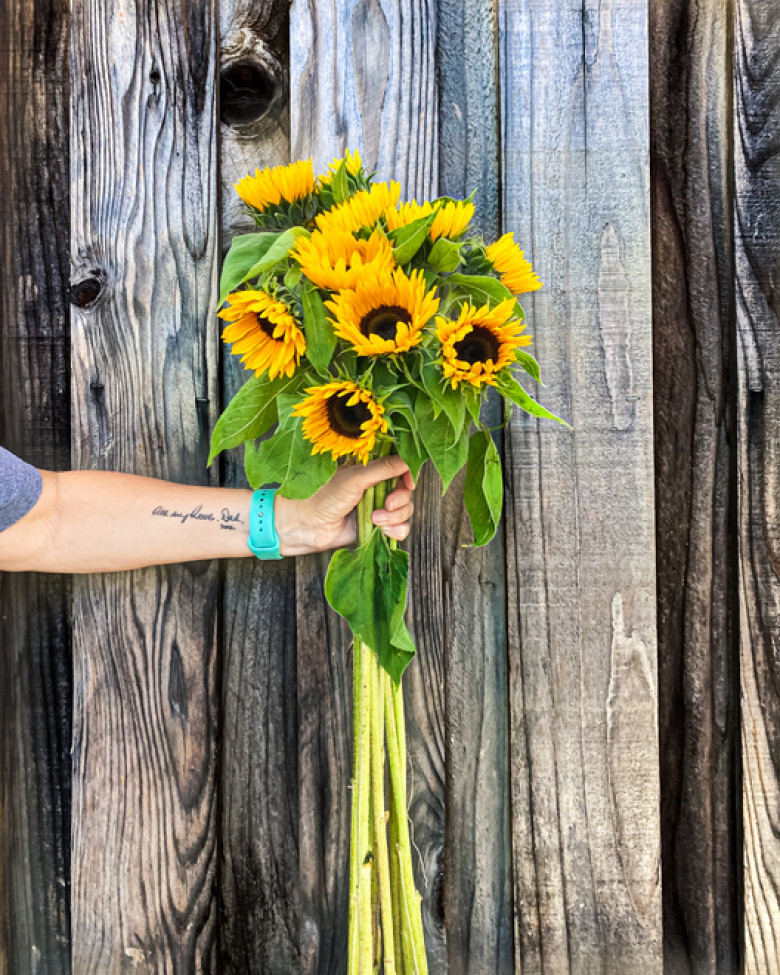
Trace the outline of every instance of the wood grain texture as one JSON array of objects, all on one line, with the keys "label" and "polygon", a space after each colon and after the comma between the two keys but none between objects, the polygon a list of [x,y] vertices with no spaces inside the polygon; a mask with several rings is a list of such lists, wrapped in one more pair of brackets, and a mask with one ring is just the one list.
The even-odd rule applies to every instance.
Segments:
[{"label": "wood grain texture", "polygon": [[[0,3],[0,183],[4,189],[0,202],[0,443],[40,468],[59,469],[69,465],[70,423],[68,376],[68,75],[68,4],[55,2]],[[7,574],[0,576],[0,966],[1,975],[33,971],[46,975],[62,975],[70,971],[68,884],[70,877],[70,768],[71,706],[69,580],[46,575]]]},{"label": "wood grain texture", "polygon": [[328,556],[313,555],[296,561],[297,626],[297,685],[299,724],[298,780],[299,794],[300,972],[339,975],[346,969],[348,922],[348,886],[352,755],[351,640],[348,628],[328,607],[322,595]]},{"label": "wood grain texture", "polygon": [[[262,972],[271,975],[298,971],[300,963],[298,838],[298,718],[296,681],[295,564],[288,561],[281,565],[240,559],[226,567],[222,592],[222,669],[220,774],[221,810],[221,849],[219,882],[221,971],[240,973]],[[220,4],[220,114],[221,236],[223,253],[234,235],[253,227],[232,185],[249,171],[289,162],[289,118],[287,72],[289,41],[288,3],[273,0],[259,4],[233,0]],[[223,408],[248,376],[240,362],[224,347],[222,366]],[[246,487],[241,449],[222,457],[223,482],[230,486]]]},{"label": "wood grain texture", "polygon": [[[306,0],[295,0],[291,8],[290,39],[291,142],[293,159],[312,156],[317,172],[346,149],[359,150],[367,169],[378,171],[378,178],[399,180],[406,199],[435,196],[438,180],[438,108],[435,85],[436,9],[421,0],[354,0],[319,4]],[[327,802],[301,830],[302,890],[332,891],[336,901],[302,897],[303,971],[340,973],[345,966],[350,749],[341,754],[351,730],[351,683],[344,657],[346,644],[343,630],[308,621],[328,619],[322,592],[324,565],[314,575],[299,574],[299,708],[311,731],[301,724],[301,816],[313,800],[310,788],[326,789]],[[410,621],[417,641],[418,657],[405,678],[410,770],[409,794],[418,887],[423,897],[423,918],[431,973],[446,970],[441,873],[444,848],[444,658],[446,635],[439,490],[429,472],[424,472],[416,498],[416,527],[411,543]],[[327,883],[320,872],[323,862],[331,865]]]},{"label": "wood grain texture", "polygon": [[653,314],[659,662],[659,732],[661,749],[664,957],[667,973],[735,973],[738,969],[739,920],[738,913],[739,866],[737,600],[734,553],[735,495],[734,364],[733,348],[734,280],[731,204],[732,166],[732,4],[706,0],[692,4],[675,1],[650,4],[651,192],[653,240]]},{"label": "wood grain texture", "polygon": [[[73,462],[79,468],[109,468],[194,483],[207,483],[206,461],[209,435],[217,412],[216,328],[212,313],[216,292],[218,221],[216,165],[216,13],[209,2],[180,5],[141,2],[118,6],[87,2],[73,7],[71,45],[72,272],[77,293],[93,297],[72,315]],[[127,971],[215,971],[216,962],[216,618],[218,581],[216,564],[195,564],[79,579],[74,585],[73,966],[78,973]]]},{"label": "wood grain texture", "polygon": [[[446,806],[443,899],[449,973],[512,973],[514,966],[511,865],[508,700],[506,660],[506,580],[503,526],[487,549],[462,548],[473,540],[463,504],[461,476],[446,495],[443,513],[444,617],[447,621],[444,676],[446,692],[445,726]],[[439,105],[439,192],[463,198],[476,189],[474,229],[490,241],[500,236],[497,2],[440,0],[437,7],[437,70]],[[501,426],[501,404],[490,400],[485,416],[492,428]],[[500,450],[504,441],[500,431],[496,435]]]},{"label": "wood grain texture", "polygon": [[555,8],[534,0],[504,0],[499,8],[504,230],[515,230],[546,287],[525,302],[547,387],[540,393],[546,405],[570,421],[573,430],[515,415],[507,437],[508,615],[516,971],[531,972],[657,973],[662,967],[657,722],[651,368],[649,188],[646,9],[635,2],[605,2]]},{"label": "wood grain texture", "polygon": [[299,970],[298,885],[298,717],[296,684],[295,599],[295,567],[293,561],[263,566],[262,571],[246,572],[243,564],[230,566],[225,576],[222,699],[222,741],[220,755],[221,824],[220,893],[220,972],[285,974]]},{"label": "wood grain texture", "polygon": [[739,383],[738,395],[740,659],[741,665],[745,928],[745,971],[751,975],[777,971],[780,961],[780,847],[778,840],[780,709],[778,690],[778,660],[780,656],[780,404],[780,303],[778,299],[780,215],[780,131],[778,57],[780,50],[780,13],[771,5],[740,0],[736,4],[734,95],[735,181],[735,242]]}]

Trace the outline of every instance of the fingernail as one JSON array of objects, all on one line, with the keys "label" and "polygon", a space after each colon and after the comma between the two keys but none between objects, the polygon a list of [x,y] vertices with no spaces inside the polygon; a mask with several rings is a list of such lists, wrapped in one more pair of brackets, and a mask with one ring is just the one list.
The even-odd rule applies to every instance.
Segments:
[{"label": "fingernail", "polygon": [[376,511],[373,515],[373,519],[374,523],[379,525],[384,524],[387,520],[387,513],[383,511]]}]

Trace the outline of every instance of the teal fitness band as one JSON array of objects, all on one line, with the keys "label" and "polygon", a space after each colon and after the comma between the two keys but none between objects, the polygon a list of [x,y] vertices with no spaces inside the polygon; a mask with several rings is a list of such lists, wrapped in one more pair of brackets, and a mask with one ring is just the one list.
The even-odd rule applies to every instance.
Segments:
[{"label": "teal fitness band", "polygon": [[272,489],[257,489],[252,496],[250,506],[250,526],[248,546],[251,551],[260,560],[281,559],[280,544],[274,523],[274,500],[276,491]]}]

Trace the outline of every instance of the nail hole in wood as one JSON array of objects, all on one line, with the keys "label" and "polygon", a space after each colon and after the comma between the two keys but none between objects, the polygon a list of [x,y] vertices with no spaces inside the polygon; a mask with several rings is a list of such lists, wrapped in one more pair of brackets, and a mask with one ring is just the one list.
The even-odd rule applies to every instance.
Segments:
[{"label": "nail hole in wood", "polygon": [[151,84],[156,86],[160,84],[161,80],[161,74],[158,68],[155,67],[151,69],[149,76],[149,80]]},{"label": "nail hole in wood", "polygon": [[222,71],[220,77],[220,120],[227,125],[237,125],[244,124],[257,120],[267,112],[273,102],[277,89],[275,80],[263,65],[250,61],[240,61],[226,66]]}]

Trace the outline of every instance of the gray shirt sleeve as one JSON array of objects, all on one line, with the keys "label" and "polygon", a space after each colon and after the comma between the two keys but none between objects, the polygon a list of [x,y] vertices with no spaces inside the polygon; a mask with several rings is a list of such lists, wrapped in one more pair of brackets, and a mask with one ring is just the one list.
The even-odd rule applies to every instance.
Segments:
[{"label": "gray shirt sleeve", "polygon": [[0,446],[0,531],[5,530],[30,511],[37,501],[41,493],[42,483],[39,471]]}]

